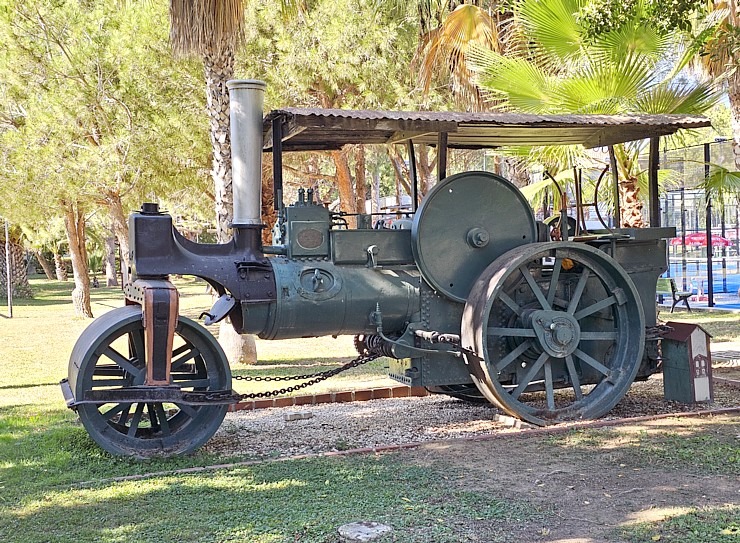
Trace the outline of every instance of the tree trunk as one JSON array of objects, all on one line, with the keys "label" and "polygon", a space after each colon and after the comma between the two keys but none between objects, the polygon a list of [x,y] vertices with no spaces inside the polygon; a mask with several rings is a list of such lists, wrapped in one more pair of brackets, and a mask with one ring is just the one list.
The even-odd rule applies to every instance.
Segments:
[{"label": "tree trunk", "polygon": [[36,257],[46,276],[50,280],[55,280],[54,270],[51,265],[49,261],[45,258],[42,252],[38,250],[33,250],[34,254]]},{"label": "tree trunk", "polygon": [[740,172],[740,69],[729,78],[728,87],[728,96],[730,105],[732,129],[733,133],[733,147],[735,170]]},{"label": "tree trunk", "polygon": [[205,70],[207,110],[210,127],[210,136],[212,147],[212,169],[211,174],[214,181],[214,186],[217,238],[220,243],[224,243],[231,238],[230,225],[233,219],[232,173],[231,158],[229,104],[229,96],[226,82],[233,78],[235,57],[233,45],[226,43],[218,50],[209,50],[203,56]]},{"label": "tree trunk", "polygon": [[[229,105],[229,96],[226,82],[233,78],[235,61],[234,44],[222,38],[217,49],[211,49],[204,52],[203,57],[206,85],[206,103],[209,120],[212,149],[212,169],[211,173],[214,183],[216,226],[218,243],[227,243],[231,238],[231,224],[233,220],[232,171],[231,156]],[[234,345],[238,345],[238,361],[245,363],[253,363],[257,360],[254,336],[237,334],[231,325],[220,327],[219,342],[226,348],[234,350]],[[233,354],[228,360],[234,361],[235,357]]]},{"label": "tree trunk", "polygon": [[115,239],[115,235],[112,235],[105,238],[105,264],[106,286],[110,287],[119,286],[116,271],[116,255],[117,253]]},{"label": "tree trunk", "polygon": [[422,196],[426,195],[433,187],[436,183],[434,172],[437,161],[436,155],[430,159],[429,154],[431,147],[427,145],[420,145],[416,147],[417,161],[417,167],[419,179],[419,189]]},{"label": "tree trunk", "polygon": [[272,229],[277,219],[277,212],[274,208],[274,202],[275,196],[273,193],[273,182],[272,184],[273,170],[272,163],[270,159],[270,155],[266,155],[264,159],[262,170],[262,197],[261,206],[262,220],[266,227],[262,231],[262,240],[264,245],[272,245]]},{"label": "tree trunk", "polygon": [[68,271],[65,263],[62,258],[61,254],[57,252],[54,252],[54,256],[55,270],[57,280],[62,281],[68,281]]},{"label": "tree trunk", "polygon": [[341,151],[331,151],[331,155],[335,165],[337,186],[339,191],[340,203],[340,209],[347,213],[351,213],[355,211],[355,198],[352,183],[352,177],[349,165],[349,147],[345,146]]},{"label": "tree trunk", "polygon": [[93,318],[90,301],[90,285],[88,263],[88,257],[85,243],[86,239],[86,224],[84,215],[77,204],[63,203],[65,225],[71,257],[75,287],[72,293],[72,299],[76,316]]},{"label": "tree trunk", "polygon": [[[118,241],[120,251],[122,280],[124,284],[128,284],[129,280],[129,255],[130,255],[128,222],[123,206],[120,195],[114,192],[109,192],[106,196],[105,200],[111,220],[112,231]],[[113,268],[113,277],[115,282],[115,262]],[[115,247],[113,247],[113,254],[115,259]],[[117,281],[112,285],[107,286],[117,286]],[[108,277],[108,271],[106,268],[106,277]]]},{"label": "tree trunk", "polygon": [[628,228],[644,228],[645,224],[642,214],[643,205],[639,197],[639,186],[635,177],[631,177],[619,182],[620,203],[621,226]]},{"label": "tree trunk", "polygon": [[410,182],[410,171],[405,159],[404,159],[396,145],[387,145],[386,148],[393,167],[395,172],[397,204],[400,204],[400,189],[402,188],[406,194],[411,195],[412,193]]},{"label": "tree trunk", "polygon": [[357,213],[366,213],[366,201],[367,197],[366,182],[366,173],[365,169],[366,165],[365,156],[365,149],[364,145],[358,145],[355,150],[356,159],[355,162],[355,205]]},{"label": "tree trunk", "polygon": [[[12,296],[15,298],[31,298],[33,294],[28,279],[26,267],[23,262],[24,251],[21,245],[10,241],[10,272]],[[7,298],[7,270],[5,241],[3,238],[0,244],[0,298]]]}]

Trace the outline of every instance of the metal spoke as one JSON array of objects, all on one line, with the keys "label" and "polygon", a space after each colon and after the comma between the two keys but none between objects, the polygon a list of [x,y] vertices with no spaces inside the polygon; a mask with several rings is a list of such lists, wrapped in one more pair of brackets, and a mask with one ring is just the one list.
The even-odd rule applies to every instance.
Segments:
[{"label": "metal spoke", "polygon": [[523,328],[512,328],[492,327],[487,328],[488,335],[511,337],[536,337],[536,333],[533,329]]},{"label": "metal spoke", "polygon": [[579,303],[589,277],[589,271],[586,267],[582,272],[578,282],[575,290],[572,296],[569,304],[567,310],[569,314],[573,315]]},{"label": "metal spoke", "polygon": [[155,403],[154,406],[155,411],[160,424],[159,424],[162,435],[166,436],[170,435],[169,423],[162,403]]},{"label": "metal spoke", "polygon": [[193,407],[189,405],[185,404],[175,404],[179,409],[192,419],[196,416],[197,412],[197,410]]},{"label": "metal spoke", "polygon": [[129,428],[127,433],[128,437],[135,437],[137,430],[141,420],[143,414],[144,404],[142,403],[138,403],[133,416],[131,420],[131,424]]},{"label": "metal spoke", "polygon": [[617,303],[616,297],[612,295],[581,310],[577,312],[573,315],[576,320],[580,320],[580,319],[590,315],[614,304]]},{"label": "metal spoke", "polygon": [[139,330],[135,330],[129,333],[129,350],[131,358],[137,360],[140,366],[144,366],[146,361],[146,354],[144,338],[144,329]]},{"label": "metal spoke", "polygon": [[522,308],[510,297],[504,292],[500,292],[498,298],[503,302],[518,316],[521,316],[522,312]]},{"label": "metal spoke", "polygon": [[174,371],[184,364],[186,362],[194,358],[200,354],[198,350],[191,346],[189,346],[191,348],[187,352],[180,357],[175,360],[173,355],[173,360],[171,366],[171,371]]},{"label": "metal spoke", "polygon": [[119,366],[115,364],[104,364],[96,366],[92,377],[105,376],[112,376],[121,377],[125,375],[125,371]]},{"label": "metal spoke", "polygon": [[512,398],[516,400],[527,387],[537,373],[542,367],[549,356],[546,352],[542,352],[536,361],[530,368],[522,379],[521,383],[511,392]]},{"label": "metal spoke", "polygon": [[580,337],[581,340],[609,340],[613,341],[617,339],[618,335],[617,331],[602,331],[600,332],[581,332]]},{"label": "metal spoke", "polygon": [[160,425],[157,419],[157,416],[155,412],[155,408],[153,403],[147,403],[147,411],[151,426],[152,429],[158,429]]},{"label": "metal spoke", "polygon": [[113,348],[109,346],[103,351],[103,354],[113,361],[120,367],[126,371],[134,377],[138,377],[144,370],[133,365],[130,360],[126,358]]},{"label": "metal spoke", "polygon": [[573,354],[581,360],[601,373],[606,376],[609,375],[610,371],[608,368],[589,355],[579,349],[576,349]]},{"label": "metal spoke", "polygon": [[569,373],[572,385],[574,390],[576,401],[581,400],[582,398],[582,392],[580,386],[580,382],[574,363],[574,361],[571,355],[568,355],[565,359],[567,369]]},{"label": "metal spoke", "polygon": [[556,258],[555,260],[552,274],[548,291],[547,298],[548,304],[551,308],[554,301],[558,282],[560,273],[562,266],[562,258]]},{"label": "metal spoke", "polygon": [[519,267],[520,272],[532,291],[535,295],[542,308],[546,310],[550,310],[551,308],[550,304],[547,300],[542,290],[536,282],[526,266],[524,265]]},{"label": "metal spoke", "polygon": [[552,372],[551,361],[549,358],[544,365],[545,386],[548,409],[555,410],[554,395],[554,389]]},{"label": "metal spoke", "polygon": [[122,412],[126,407],[130,406],[130,404],[123,404],[121,403],[116,405],[107,411],[101,414],[105,420],[109,420],[116,415]]},{"label": "metal spoke", "polygon": [[130,381],[127,379],[92,379],[92,388],[107,387],[124,387],[130,384]]},{"label": "metal spoke", "polygon": [[523,353],[532,346],[532,341],[526,340],[504,357],[499,362],[495,367],[499,373],[519,357]]}]

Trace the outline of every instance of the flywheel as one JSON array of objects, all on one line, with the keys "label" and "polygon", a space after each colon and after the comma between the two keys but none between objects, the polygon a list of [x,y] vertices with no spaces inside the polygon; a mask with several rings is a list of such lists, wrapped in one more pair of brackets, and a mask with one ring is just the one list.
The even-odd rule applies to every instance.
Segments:
[{"label": "flywheel", "polygon": [[490,263],[510,249],[536,241],[536,224],[531,208],[519,190],[510,182],[498,175],[480,171],[469,171],[448,177],[433,188],[420,205],[412,224],[412,251],[423,278],[435,289],[454,301],[465,302],[475,281]]}]

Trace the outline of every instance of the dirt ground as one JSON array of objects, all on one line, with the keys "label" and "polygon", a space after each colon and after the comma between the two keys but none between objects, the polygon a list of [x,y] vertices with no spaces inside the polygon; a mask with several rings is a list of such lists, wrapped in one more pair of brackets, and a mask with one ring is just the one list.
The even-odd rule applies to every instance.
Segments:
[{"label": "dirt ground", "polygon": [[[722,472],[722,458],[688,458],[672,454],[671,441],[662,441],[666,435],[673,439],[701,440],[706,438],[726,444],[736,451],[740,448],[740,415],[725,415],[711,418],[671,418],[592,431],[553,435],[539,434],[502,436],[486,441],[464,441],[430,444],[404,454],[404,460],[443,469],[449,467],[466,470],[469,475],[456,483],[470,490],[487,491],[503,499],[528,503],[536,513],[534,517],[505,527],[486,525],[467,527],[459,541],[499,541],[569,543],[621,542],[620,529],[633,523],[657,521],[687,512],[687,508],[709,507],[740,503],[740,477]],[[659,534],[645,541],[661,540]]]}]

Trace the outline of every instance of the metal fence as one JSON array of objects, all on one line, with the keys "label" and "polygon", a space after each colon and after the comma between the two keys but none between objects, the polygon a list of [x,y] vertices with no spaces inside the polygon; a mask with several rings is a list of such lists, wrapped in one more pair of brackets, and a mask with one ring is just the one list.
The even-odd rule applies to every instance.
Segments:
[{"label": "metal fence", "polygon": [[660,168],[669,172],[663,177],[663,190],[660,197],[661,223],[665,226],[675,226],[678,235],[670,241],[668,246],[670,266],[668,275],[676,279],[680,289],[693,292],[698,300],[710,306],[740,308],[740,213],[739,208],[740,194],[725,192],[721,198],[715,194],[708,194],[703,185],[712,164],[735,171],[732,141],[718,141],[713,143],[662,152]]}]

